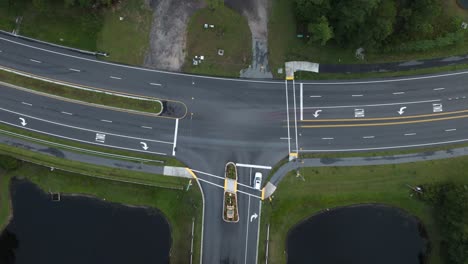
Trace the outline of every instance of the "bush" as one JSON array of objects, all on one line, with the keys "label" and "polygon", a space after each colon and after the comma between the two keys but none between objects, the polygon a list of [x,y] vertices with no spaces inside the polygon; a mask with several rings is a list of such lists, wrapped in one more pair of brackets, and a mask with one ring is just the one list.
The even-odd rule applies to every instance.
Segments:
[{"label": "bush", "polygon": [[21,164],[20,161],[12,157],[3,155],[0,155],[0,168],[7,171],[11,171],[16,169],[19,168],[20,164]]},{"label": "bush", "polygon": [[435,184],[423,186],[424,193],[423,191],[422,199],[428,202],[433,206],[442,238],[441,244],[446,246],[446,254],[447,262],[453,264],[464,264],[468,263],[468,185],[457,185],[453,183],[441,183],[439,184]]}]

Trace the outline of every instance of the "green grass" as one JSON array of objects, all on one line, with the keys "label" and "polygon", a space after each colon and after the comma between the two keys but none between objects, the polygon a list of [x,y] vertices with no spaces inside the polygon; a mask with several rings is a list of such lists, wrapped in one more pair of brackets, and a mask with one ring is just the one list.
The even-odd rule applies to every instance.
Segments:
[{"label": "green grass", "polygon": [[87,50],[94,51],[97,49],[96,44],[96,40],[103,24],[101,11],[84,9],[77,7],[65,7],[63,0],[50,0],[44,1],[44,6],[42,10],[36,8],[30,1],[22,12],[23,20],[20,29],[20,34],[45,41]]},{"label": "green grass", "polygon": [[0,233],[8,223],[10,215],[11,210],[10,206],[10,201],[9,186],[10,176],[5,172],[0,169]]},{"label": "green grass", "polygon": [[468,69],[468,64],[460,64],[458,65],[453,65],[421,69],[403,71],[389,72],[383,72],[361,73],[352,74],[340,73],[337,74],[327,73],[297,72],[295,74],[295,79],[302,80],[327,80],[350,79],[358,79],[381,78],[396,77],[418,75],[439,73],[464,70]]},{"label": "green grass", "polygon": [[[191,18],[188,24],[187,31],[187,56],[183,68],[185,72],[200,74],[222,76],[239,77],[241,69],[247,68],[252,59],[252,46],[251,33],[246,19],[242,16],[229,8],[222,6],[213,11],[207,8],[202,9],[196,12]],[[196,56],[204,55],[205,59],[199,66],[192,66],[192,59]],[[204,23],[216,25],[214,29],[203,29]],[[218,49],[224,49],[224,56],[219,56],[217,53]]]},{"label": "green grass", "polygon": [[[321,46],[317,44],[312,45],[308,45],[304,39],[300,39],[296,37],[296,20],[294,14],[294,1],[284,0],[274,0],[269,23],[269,41],[270,55],[269,60],[275,76],[283,78],[285,76],[277,74],[277,68],[284,68],[284,62],[294,60],[304,60],[313,62],[334,64],[347,63],[375,63],[412,60],[467,54],[468,52],[468,34],[465,34],[465,43],[458,45],[454,45],[448,48],[438,49],[423,52],[401,53],[367,53],[365,61],[357,60],[354,55],[356,49],[346,49],[337,46],[331,42],[325,46]],[[457,0],[448,0],[444,2],[445,9],[449,16],[459,16],[468,21],[468,11],[460,9],[455,2]]]},{"label": "green grass", "polygon": [[[85,9],[78,6],[65,7],[63,0],[55,0],[41,1],[43,8],[36,8],[31,0],[21,0],[9,1],[13,4],[8,5],[6,0],[2,0],[0,4],[0,29],[11,32],[15,27],[15,20],[18,15],[24,17],[18,34],[61,45],[92,51],[100,51],[109,53],[111,57],[103,59],[134,65],[142,65],[144,61],[144,56],[149,44],[149,36],[153,13],[150,7],[146,5],[145,0],[123,0],[106,9]],[[124,17],[123,21],[118,20],[120,16]]]},{"label": "green grass", "polygon": [[[171,250],[171,263],[188,263],[192,217],[195,218],[196,230],[195,228],[194,250],[195,252],[194,263],[198,263],[200,243],[202,203],[201,200],[201,194],[196,185],[192,186],[189,191],[181,190],[176,190],[110,181],[86,176],[59,171],[50,172],[47,168],[38,166],[28,163],[24,163],[22,167],[15,171],[9,173],[8,175],[0,174],[2,182],[1,189],[5,188],[3,182],[7,185],[12,176],[16,176],[27,179],[38,185],[45,191],[91,195],[110,202],[114,202],[132,205],[153,207],[159,209],[168,220],[171,226],[172,245]],[[0,217],[5,213],[3,203],[1,203]],[[1,199],[8,197],[2,192],[0,195]],[[185,187],[188,181],[185,178],[183,186]]]},{"label": "green grass", "polygon": [[[109,53],[110,57],[104,59],[134,65],[143,65],[145,54],[149,46],[150,41],[149,38],[151,27],[153,13],[150,7],[140,0],[128,0],[122,2],[114,7],[103,12],[103,23],[101,31],[98,36],[97,41],[97,49]],[[120,17],[125,18],[120,22]]]},{"label": "green grass", "polygon": [[266,225],[270,223],[269,263],[286,263],[285,248],[287,231],[302,220],[324,209],[362,203],[380,203],[399,207],[422,220],[428,232],[432,245],[432,252],[429,257],[431,264],[443,263],[440,252],[440,237],[436,223],[430,207],[421,201],[410,196],[410,191],[406,184],[413,186],[423,184],[450,181],[464,184],[468,183],[468,157],[433,161],[379,166],[344,167],[305,168],[300,171],[305,180],[295,177],[295,173],[291,173],[281,181],[274,195],[272,203],[266,202],[262,208],[261,230],[260,235],[259,262],[264,262],[265,251]]},{"label": "green grass", "polygon": [[37,91],[70,99],[78,100],[83,102],[97,104],[112,107],[156,114],[160,113],[162,109],[162,102],[156,99],[153,100],[142,100],[129,98],[97,92],[82,90],[65,86],[34,79],[8,72],[0,71],[0,81]]}]

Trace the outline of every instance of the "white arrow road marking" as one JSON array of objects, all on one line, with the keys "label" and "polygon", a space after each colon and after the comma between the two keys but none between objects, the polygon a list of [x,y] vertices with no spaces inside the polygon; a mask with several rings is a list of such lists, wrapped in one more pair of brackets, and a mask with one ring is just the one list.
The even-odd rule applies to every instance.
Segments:
[{"label": "white arrow road marking", "polygon": [[21,121],[21,125],[24,126],[28,125],[27,124],[24,118],[20,117],[19,120]]},{"label": "white arrow road marking", "polygon": [[399,111],[398,110],[399,115],[400,115],[404,114],[404,110],[408,107],[401,107]]},{"label": "white arrow road marking", "polygon": [[143,142],[140,142],[140,144],[141,144],[143,149],[146,150],[148,149],[147,143]]},{"label": "white arrow road marking", "polygon": [[251,214],[250,221],[251,222],[256,219],[258,218],[257,212],[256,214],[255,212],[252,216]]},{"label": "white arrow road marking", "polygon": [[318,117],[320,112],[322,112],[322,110],[316,110],[314,114],[313,115],[316,119]]}]

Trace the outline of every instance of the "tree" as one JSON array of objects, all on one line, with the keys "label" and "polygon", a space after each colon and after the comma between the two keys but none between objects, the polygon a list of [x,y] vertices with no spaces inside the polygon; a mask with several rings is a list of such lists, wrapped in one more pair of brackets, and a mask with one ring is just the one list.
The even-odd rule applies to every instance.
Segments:
[{"label": "tree", "polygon": [[311,39],[309,39],[313,42],[319,42],[323,47],[332,37],[333,39],[333,29],[329,24],[328,19],[324,16],[323,15],[317,23],[309,23],[308,28],[308,32],[311,33]]}]

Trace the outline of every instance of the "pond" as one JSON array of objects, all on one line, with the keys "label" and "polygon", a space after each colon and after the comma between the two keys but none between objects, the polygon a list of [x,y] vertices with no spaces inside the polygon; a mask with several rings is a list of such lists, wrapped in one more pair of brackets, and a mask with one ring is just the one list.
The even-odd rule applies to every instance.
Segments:
[{"label": "pond", "polygon": [[90,263],[114,263],[168,263],[171,243],[170,226],[162,214],[155,210],[131,207],[110,203],[93,198],[78,196],[61,196],[59,201],[51,201],[51,195],[40,190],[36,185],[24,180],[13,180],[11,188],[13,208],[13,218],[0,237],[0,263],[14,263],[19,264],[40,263],[57,264]]},{"label": "pond", "polygon": [[311,217],[292,228],[288,234],[287,243],[287,258],[289,263],[354,264],[378,264],[414,264],[423,263],[427,245],[424,229],[418,220],[399,209],[381,205],[356,205],[358,206],[343,207],[320,213]]},{"label": "pond", "polygon": [[468,0],[457,0],[458,3],[461,8],[468,9]]}]

